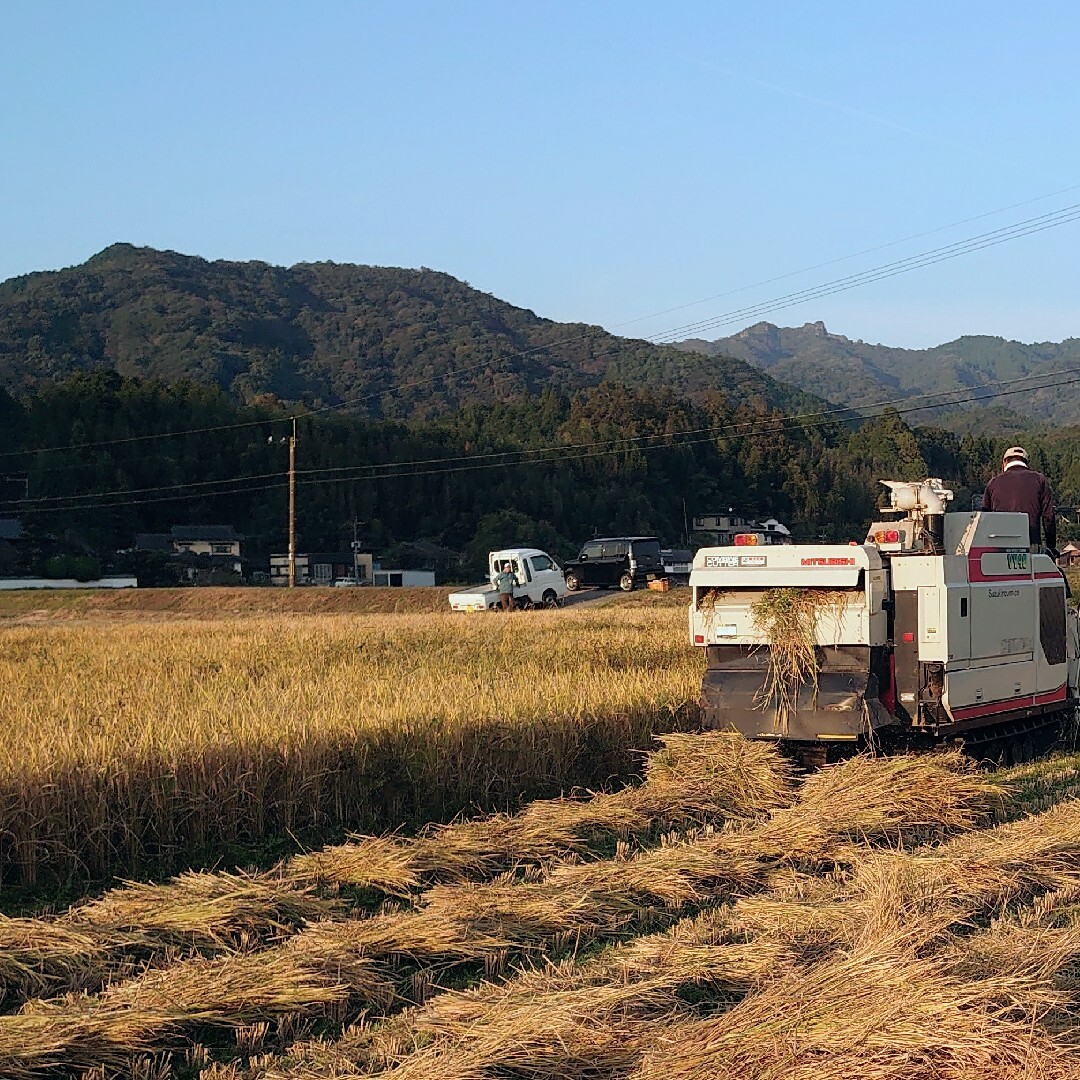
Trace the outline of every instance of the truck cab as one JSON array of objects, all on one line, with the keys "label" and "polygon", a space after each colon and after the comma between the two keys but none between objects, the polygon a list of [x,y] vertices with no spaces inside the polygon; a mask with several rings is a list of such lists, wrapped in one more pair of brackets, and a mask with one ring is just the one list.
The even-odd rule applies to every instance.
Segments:
[{"label": "truck cab", "polygon": [[499,596],[492,584],[495,576],[507,562],[518,583],[514,590],[515,605],[520,608],[540,607],[555,607],[568,593],[562,569],[550,555],[540,549],[520,547],[503,549],[490,552],[488,558],[488,580],[474,588],[450,594],[449,601],[453,611],[481,611],[499,607]]}]

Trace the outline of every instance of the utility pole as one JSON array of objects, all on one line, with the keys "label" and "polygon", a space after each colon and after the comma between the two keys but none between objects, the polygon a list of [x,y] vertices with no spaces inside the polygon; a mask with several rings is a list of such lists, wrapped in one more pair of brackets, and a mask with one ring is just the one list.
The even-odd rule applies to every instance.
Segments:
[{"label": "utility pole", "polygon": [[353,582],[358,585],[360,581],[359,568],[359,553],[358,526],[363,523],[354,516],[352,524],[353,526],[353,539],[352,543],[353,561]]},{"label": "utility pole", "polygon": [[296,417],[292,421],[292,431],[289,441],[289,472],[288,529],[289,533],[288,542],[288,585],[290,589],[295,587],[296,547],[295,540],[295,460],[296,438]]}]

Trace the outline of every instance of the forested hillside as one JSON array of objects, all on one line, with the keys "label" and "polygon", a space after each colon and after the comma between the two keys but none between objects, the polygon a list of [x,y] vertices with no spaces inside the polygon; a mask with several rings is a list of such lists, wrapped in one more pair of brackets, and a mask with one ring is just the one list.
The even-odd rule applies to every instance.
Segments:
[{"label": "forested hillside", "polygon": [[721,389],[742,402],[758,397],[767,405],[791,409],[811,403],[806,395],[779,383],[743,361],[702,355],[617,337],[596,326],[556,323],[478,291],[442,272],[327,263],[299,264],[288,269],[255,262],[218,262],[118,243],[75,268],[14,278],[0,284],[0,384],[16,391],[32,390],[43,382],[82,371],[109,370],[125,375],[171,382],[187,379],[220,387],[237,403],[253,404],[266,397],[316,406],[348,404],[349,411],[368,416],[422,419],[555,386],[568,391],[611,381],[657,389],[665,387],[694,398]]},{"label": "forested hillside", "polygon": [[[862,539],[885,477],[939,476],[956,487],[962,509],[993,474],[1001,448],[1027,422],[998,407],[994,420],[962,433],[915,426],[922,414],[889,411],[858,424],[820,399],[789,388],[759,367],[856,402],[906,397],[922,387],[904,369],[912,355],[846,341],[817,326],[789,332],[761,325],[729,341],[746,359],[728,359],[617,338],[596,327],[555,324],[436,272],[313,263],[285,269],[254,263],[218,263],[118,244],[76,269],[12,279],[0,286],[0,418],[7,436],[0,457],[0,516],[19,516],[30,538],[19,546],[19,569],[39,571],[49,559],[95,557],[128,570],[137,556],[115,555],[143,531],[164,531],[177,524],[228,524],[242,533],[254,564],[286,545],[287,421],[298,416],[298,541],[302,550],[341,549],[358,518],[364,544],[385,561],[436,568],[445,580],[476,573],[490,547],[527,541],[564,556],[595,534],[656,533],[669,543],[693,542],[687,524],[694,516],[732,507],[751,515],[775,514],[804,539]],[[1080,504],[1080,438],[1070,429],[1024,440],[1066,504]],[[963,370],[971,381],[1011,375],[1019,361],[989,350]],[[832,367],[837,341],[845,346],[850,381]]]},{"label": "forested hillside", "polygon": [[[350,537],[353,517],[361,519],[364,543],[386,561],[431,566],[447,579],[473,574],[490,547],[528,541],[564,556],[595,533],[657,533],[670,543],[682,542],[687,518],[732,506],[751,514],[774,513],[804,539],[861,539],[880,492],[878,478],[940,476],[957,487],[958,508],[965,508],[995,470],[1002,442],[985,436],[909,427],[892,411],[854,428],[811,414],[797,421],[758,405],[739,404],[716,392],[694,402],[670,392],[607,384],[570,392],[552,389],[500,403],[471,405],[450,416],[411,424],[329,413],[301,414],[298,426],[298,517],[300,550],[340,549]],[[7,434],[0,516],[19,515],[33,540],[27,557],[41,560],[61,550],[95,552],[122,568],[111,553],[131,545],[135,532],[165,530],[175,524],[231,524],[247,537],[246,551],[255,561],[285,546],[288,412],[274,405],[238,406],[219,388],[185,382],[169,385],[100,372],[77,375],[16,399],[0,393],[0,419]],[[1026,440],[1036,462],[1050,474],[1062,502],[1080,502],[1080,431]]]},{"label": "forested hillside", "polygon": [[[1026,344],[988,336],[966,336],[931,349],[911,350],[866,343],[828,332],[820,321],[795,328],[781,328],[763,321],[732,336],[711,341],[684,340],[678,347],[705,355],[728,355],[758,366],[777,379],[855,407],[947,391],[966,391],[973,396],[989,383],[1073,368],[1058,379],[1033,379],[1039,388],[1027,390],[1021,382],[1017,393],[965,403],[962,410],[989,410],[979,422],[1001,432],[1017,425],[1080,424],[1080,337],[1057,343]],[[927,411],[927,421],[952,423],[957,408]]]}]

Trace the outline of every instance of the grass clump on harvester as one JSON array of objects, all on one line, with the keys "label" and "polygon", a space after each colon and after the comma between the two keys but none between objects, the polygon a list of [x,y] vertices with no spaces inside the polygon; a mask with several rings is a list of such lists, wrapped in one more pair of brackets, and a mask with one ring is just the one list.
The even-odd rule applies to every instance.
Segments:
[{"label": "grass clump on harvester", "polygon": [[842,591],[807,588],[777,588],[767,590],[749,606],[753,627],[767,639],[769,650],[765,678],[755,700],[762,712],[772,708],[782,729],[797,710],[799,694],[803,686],[809,685],[816,700],[819,673],[818,632],[823,614],[831,612],[836,619],[851,595]]}]

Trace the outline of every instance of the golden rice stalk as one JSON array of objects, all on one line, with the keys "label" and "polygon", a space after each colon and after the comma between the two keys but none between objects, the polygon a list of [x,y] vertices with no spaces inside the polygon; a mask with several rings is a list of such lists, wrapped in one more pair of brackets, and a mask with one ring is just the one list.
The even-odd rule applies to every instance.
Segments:
[{"label": "golden rice stalk", "polygon": [[221,873],[187,873],[164,885],[130,884],[111,890],[98,900],[76,906],[59,918],[0,919],[0,1001],[23,1000],[31,996],[97,988],[108,978],[123,977],[137,967],[166,961],[181,953],[239,948],[284,936],[303,921],[325,917],[341,909],[337,903],[311,895],[309,890],[261,876]]},{"label": "golden rice stalk", "polygon": [[153,936],[157,943],[208,949],[239,946],[286,932],[306,921],[321,918],[341,909],[341,904],[312,895],[311,890],[265,876],[217,872],[186,872],[164,884],[129,883],[109,891],[98,900],[80,905],[67,913],[66,924],[95,931],[136,930]]},{"label": "golden rice stalk", "polygon": [[766,743],[723,732],[673,733],[658,737],[660,747],[647,756],[643,783],[637,788],[628,789],[626,794],[637,806],[648,806],[670,826],[681,822],[679,815],[692,814],[704,820],[754,818],[790,803],[794,795],[792,765]]},{"label": "golden rice stalk", "polygon": [[342,885],[380,890],[390,895],[407,896],[419,886],[421,879],[412,845],[409,841],[387,836],[383,837],[359,837],[348,843],[330,846],[290,858],[283,869],[286,880],[299,883],[314,882],[319,884]]},{"label": "golden rice stalk", "polygon": [[459,881],[488,877],[519,865],[537,865],[595,850],[619,837],[642,836],[656,830],[736,818],[752,818],[790,801],[793,786],[790,765],[771,748],[724,732],[695,735],[671,735],[660,737],[661,747],[647,757],[644,783],[610,794],[596,794],[586,799],[536,800],[515,816],[501,815],[444,826],[434,826],[414,840],[385,837],[367,837],[290,859],[284,871],[286,880],[379,889],[392,895],[406,896],[423,883]]},{"label": "golden rice stalk", "polygon": [[790,799],[791,780],[787,763],[768,747],[724,734],[668,736],[648,758],[645,783],[610,795],[536,802],[514,817],[502,815],[435,829],[415,840],[378,836],[289,859],[283,874],[186,873],[163,885],[129,884],[70,910],[61,920],[0,921],[0,990],[17,997],[97,987],[107,975],[158,957],[172,947],[210,951],[283,936],[304,921],[322,919],[338,907],[309,893],[313,881],[369,887],[394,895],[408,896],[426,880],[461,880],[491,876],[518,863],[542,863],[580,851],[604,837],[637,835],[679,823],[758,814]]},{"label": "golden rice stalk", "polygon": [[[560,867],[538,882],[505,881],[438,887],[429,892],[418,910],[353,921],[315,923],[283,944],[253,955],[186,961],[118,985],[81,1005],[61,1001],[42,1006],[50,1015],[103,1025],[114,1016],[137,1017],[140,1009],[161,1008],[175,1025],[249,1023],[286,1011],[324,1013],[344,1000],[377,1008],[384,1004],[390,988],[373,964],[380,960],[422,965],[480,961],[497,965],[512,950],[539,955],[575,948],[591,941],[619,938],[656,922],[673,921],[689,907],[713,904],[738,892],[753,892],[768,884],[774,867],[789,861],[792,852],[816,865],[841,841],[895,842],[916,835],[938,834],[978,822],[999,791],[959,767],[959,759],[942,758],[856,761],[835,767],[829,776],[806,786],[794,808],[779,810],[765,824],[701,836],[623,858]],[[810,834],[799,832],[798,806],[815,820]],[[688,965],[724,958],[691,956]],[[0,1051],[6,1047],[4,1025],[0,1017]],[[144,1052],[146,1035],[130,1051]],[[808,849],[809,834],[819,847]]]},{"label": "golden rice stalk", "polygon": [[827,767],[807,779],[794,805],[775,811],[768,822],[755,829],[733,834],[733,841],[743,840],[762,855],[796,863],[834,856],[841,842],[905,844],[918,843],[985,826],[1007,800],[1007,790],[988,774],[980,773],[961,753],[955,752],[931,755],[887,757],[858,756],[840,764]]},{"label": "golden rice stalk", "polygon": [[765,679],[756,697],[756,704],[764,711],[773,709],[781,730],[785,730],[791,715],[796,711],[798,696],[803,686],[810,685],[816,698],[819,671],[818,648],[819,626],[825,613],[837,614],[850,600],[851,594],[844,591],[807,588],[778,588],[767,590],[750,605],[751,622],[756,631],[767,639],[769,651]]},{"label": "golden rice stalk", "polygon": [[896,941],[886,939],[779,979],[717,1018],[670,1025],[631,1076],[636,1080],[710,1080],[723,1075],[747,1080],[863,1078],[867,1080],[968,1080],[973,1078],[1072,1077],[1080,1067],[1080,1056],[1054,1040],[1039,1024],[1047,1009],[1061,1003],[1061,997],[1034,977],[998,976],[971,982],[955,977],[940,960],[920,956]]},{"label": "golden rice stalk", "polygon": [[1080,802],[1069,801],[1041,813],[989,829],[955,837],[942,845],[908,853],[892,852],[857,858],[853,871],[852,888],[866,894],[881,892],[899,882],[910,902],[918,901],[924,911],[947,903],[964,912],[967,918],[987,916],[1008,903],[1030,902],[1041,895],[1080,888]]},{"label": "golden rice stalk", "polygon": [[108,1075],[117,1075],[135,1053],[148,1053],[177,1034],[169,1027],[169,1018],[144,1012],[113,1017],[97,1017],[91,1014],[77,1016],[72,1009],[62,1014],[39,1012],[0,1016],[0,1075],[7,1080],[39,1080],[44,1074],[76,1075],[75,1069],[105,1068]]},{"label": "golden rice stalk", "polygon": [[88,980],[101,982],[114,959],[111,948],[117,946],[125,952],[138,951],[145,944],[138,935],[124,935],[110,942],[104,941],[100,935],[53,920],[0,916],[0,1002],[81,988]]},{"label": "golden rice stalk", "polygon": [[541,994],[531,999],[526,995],[505,995],[490,1001],[481,1021],[468,1027],[455,1027],[445,1033],[446,1041],[403,1060],[384,1075],[400,1080],[434,1080],[444,1074],[446,1063],[467,1064],[489,1070],[505,1070],[516,1076],[544,1078],[563,1076],[620,1074],[636,1062],[643,1042],[651,1039],[651,1026],[658,1017],[676,1017],[683,1009],[670,980],[660,977],[631,984],[612,984],[589,987],[575,992]]},{"label": "golden rice stalk", "polygon": [[228,1027],[287,1016],[321,1015],[354,999],[386,1006],[393,1000],[394,989],[374,963],[345,948],[320,948],[318,939],[305,940],[300,948],[292,947],[295,939],[284,946],[249,955],[188,959],[113,986],[97,996],[73,995],[53,1001],[29,1002],[19,1014],[0,1016],[0,1076],[15,1078],[34,1075],[61,1064],[69,1069],[119,1062],[177,1044],[182,1033],[194,1027]]},{"label": "golden rice stalk", "polygon": [[280,948],[245,955],[188,959],[106,989],[94,1002],[104,1015],[123,1007],[132,1011],[148,1010],[171,1016],[175,1023],[193,1024],[236,1025],[288,1015],[323,1014],[329,1005],[354,999],[387,1005],[394,999],[394,991],[377,964],[343,945],[314,937],[302,938],[298,935]]}]

